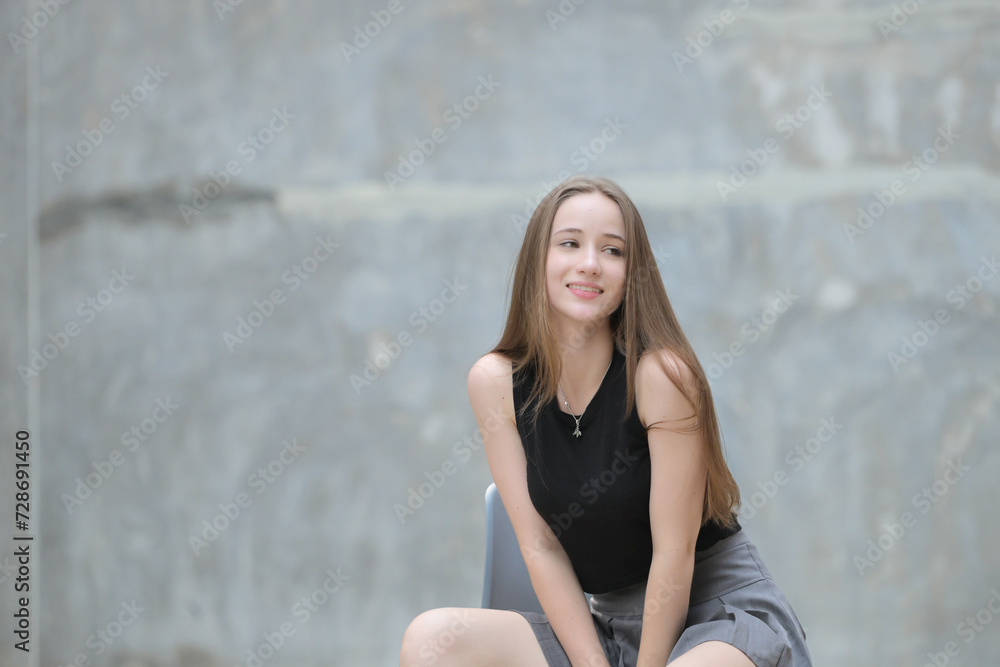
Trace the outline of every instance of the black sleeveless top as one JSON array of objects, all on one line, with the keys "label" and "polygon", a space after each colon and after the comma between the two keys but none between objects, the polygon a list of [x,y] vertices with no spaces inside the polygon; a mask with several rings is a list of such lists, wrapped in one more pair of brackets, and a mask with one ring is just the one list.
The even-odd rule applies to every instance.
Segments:
[{"label": "black sleeveless top", "polygon": [[[647,435],[634,406],[628,418],[624,419],[627,389],[625,357],[615,349],[607,374],[580,420],[581,437],[572,436],[577,423],[572,416],[561,411],[555,398],[542,408],[535,426],[531,431],[531,407],[521,416],[520,409],[528,399],[536,375],[531,367],[520,368],[513,376],[513,401],[518,420],[517,426],[527,458],[527,486],[532,503],[554,532],[568,555],[584,591],[591,594],[602,593],[639,583],[647,578],[652,556],[652,540],[649,513],[651,471]],[[741,529],[738,522],[731,530],[710,521],[701,526],[695,550],[703,550]]]}]

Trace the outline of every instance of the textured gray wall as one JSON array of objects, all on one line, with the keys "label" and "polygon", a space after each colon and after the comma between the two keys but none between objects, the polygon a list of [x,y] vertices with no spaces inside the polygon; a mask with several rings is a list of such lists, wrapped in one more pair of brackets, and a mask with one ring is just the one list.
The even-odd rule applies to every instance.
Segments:
[{"label": "textured gray wall", "polygon": [[[484,550],[482,494],[491,479],[465,393],[466,370],[499,336],[509,271],[524,220],[549,184],[580,170],[617,178],[641,207],[676,312],[711,376],[731,466],[744,492],[745,525],[804,622],[817,664],[921,664],[980,665],[1000,663],[993,597],[1000,601],[997,521],[1000,281],[989,266],[1000,251],[1000,8],[993,2],[746,1],[703,3],[522,2],[491,8],[469,2],[285,3],[51,3],[48,18],[37,1],[4,5],[0,74],[2,343],[2,564],[11,553],[12,434],[29,427],[34,445],[33,654],[12,646],[13,577],[0,573],[0,663],[12,665],[245,665],[270,635],[287,634],[265,665],[394,665],[405,624],[424,608],[479,604]],[[414,514],[399,514],[411,491],[443,469],[451,473]],[[37,375],[21,380],[36,351]]]}]

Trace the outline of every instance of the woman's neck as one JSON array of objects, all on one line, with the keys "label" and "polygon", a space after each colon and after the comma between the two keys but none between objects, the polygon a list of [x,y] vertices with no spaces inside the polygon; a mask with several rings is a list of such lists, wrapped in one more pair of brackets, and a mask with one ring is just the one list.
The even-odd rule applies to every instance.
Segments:
[{"label": "woman's neck", "polygon": [[[588,326],[567,327],[568,331],[557,332],[562,366],[562,370],[559,381],[565,397],[568,401],[572,410],[579,414],[589,402],[600,386],[606,374],[613,355],[615,345],[609,324],[605,321],[602,325],[593,330]],[[561,396],[559,402],[563,405]]]}]

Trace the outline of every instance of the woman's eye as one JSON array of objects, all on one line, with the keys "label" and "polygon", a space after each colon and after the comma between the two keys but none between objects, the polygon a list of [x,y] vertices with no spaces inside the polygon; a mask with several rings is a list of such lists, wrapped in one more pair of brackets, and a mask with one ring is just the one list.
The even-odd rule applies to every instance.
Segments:
[{"label": "woman's eye", "polygon": [[577,246],[576,241],[572,240],[568,240],[561,242],[560,245],[566,247],[575,247]]},{"label": "woman's eye", "polygon": [[609,252],[613,255],[619,257],[623,255],[622,251],[618,248],[613,246],[611,246],[605,249],[605,250]]}]

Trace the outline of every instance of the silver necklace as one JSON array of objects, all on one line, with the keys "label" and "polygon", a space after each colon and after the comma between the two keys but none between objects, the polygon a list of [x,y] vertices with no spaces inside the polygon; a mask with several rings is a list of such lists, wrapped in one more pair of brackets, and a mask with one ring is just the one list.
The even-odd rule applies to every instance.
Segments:
[{"label": "silver necklace", "polygon": [[[557,386],[562,394],[564,404],[570,415],[575,421],[575,429],[572,434],[574,436],[578,438],[582,436],[582,433],[580,429],[580,422],[586,409],[577,417],[572,411],[567,400],[565,392],[561,387],[561,383],[557,382]],[[614,352],[613,350],[611,360],[599,385],[598,390],[606,377],[607,373],[610,369],[614,356]]]}]

